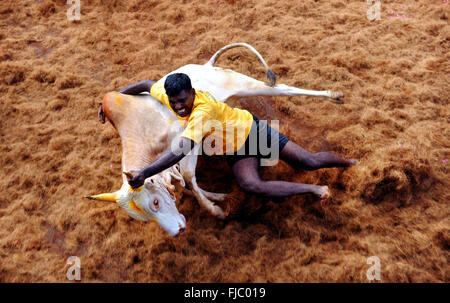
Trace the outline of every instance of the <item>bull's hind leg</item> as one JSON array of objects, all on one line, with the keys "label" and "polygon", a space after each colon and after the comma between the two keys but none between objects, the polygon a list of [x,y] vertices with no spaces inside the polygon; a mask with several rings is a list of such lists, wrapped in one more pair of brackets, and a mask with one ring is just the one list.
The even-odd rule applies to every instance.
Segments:
[{"label": "bull's hind leg", "polygon": [[338,103],[343,103],[340,99],[345,95],[340,92],[336,92],[329,90],[320,91],[303,89],[283,84],[278,84],[274,86],[269,86],[263,82],[239,73],[229,70],[224,70],[216,67],[214,72],[219,74],[215,77],[219,80],[216,87],[211,84],[209,88],[214,95],[223,101],[232,96],[300,96],[300,95],[324,98],[330,101]]},{"label": "bull's hind leg", "polygon": [[[213,68],[213,65],[223,52],[229,49],[237,47],[246,47],[256,55],[265,67],[267,72],[268,85],[262,82],[236,72],[228,70],[224,70],[216,67],[215,71],[221,74],[216,77],[210,74],[210,78],[217,80],[212,82],[222,82],[219,80],[224,80],[221,86],[222,90],[218,89],[218,92],[212,92],[218,98],[225,96],[222,101],[226,100],[227,96],[235,95],[238,96],[258,96],[262,95],[273,96],[295,96],[302,95],[326,98],[334,102],[341,103],[343,102],[339,99],[343,97],[343,93],[330,91],[318,91],[302,89],[285,85],[283,84],[275,85],[276,77],[267,64],[259,52],[250,45],[246,43],[233,43],[218,50],[204,66],[206,68]],[[209,89],[206,90],[211,92]]]},{"label": "bull's hind leg", "polygon": [[181,173],[185,181],[198,201],[200,205],[207,209],[210,213],[217,217],[221,219],[225,219],[225,215],[222,209],[207,198],[204,191],[197,185],[195,174],[195,170],[197,162],[198,154],[198,149],[202,146],[197,145],[189,154],[180,161],[180,165]]},{"label": "bull's hind leg", "polygon": [[[339,100],[344,96],[344,93],[327,90],[320,91],[303,89],[283,84],[278,84],[272,87],[267,85],[264,83],[255,79],[249,77],[245,77],[245,82],[241,82],[237,85],[238,89],[233,92],[233,95],[238,96],[300,96],[300,95],[317,97],[324,98],[330,101],[341,104],[343,100]],[[238,79],[233,79],[233,82]]]}]

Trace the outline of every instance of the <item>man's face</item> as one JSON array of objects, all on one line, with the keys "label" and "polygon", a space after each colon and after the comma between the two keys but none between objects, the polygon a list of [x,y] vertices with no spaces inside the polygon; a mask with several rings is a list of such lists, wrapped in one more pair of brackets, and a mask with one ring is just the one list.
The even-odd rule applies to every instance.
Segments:
[{"label": "man's face", "polygon": [[181,91],[178,95],[174,96],[169,96],[169,101],[171,108],[175,111],[177,115],[181,117],[185,117],[189,115],[191,113],[195,96],[195,90],[193,89],[191,90],[185,90]]}]

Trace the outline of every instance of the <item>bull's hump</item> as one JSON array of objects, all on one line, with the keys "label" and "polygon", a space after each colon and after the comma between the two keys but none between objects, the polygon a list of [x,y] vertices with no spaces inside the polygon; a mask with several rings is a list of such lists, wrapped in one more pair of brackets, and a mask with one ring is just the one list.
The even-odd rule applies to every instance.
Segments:
[{"label": "bull's hump", "polygon": [[115,92],[111,92],[106,95],[104,101],[105,114],[115,126],[121,138],[123,150],[123,165],[129,169],[139,169],[155,160],[156,156],[168,147],[170,138],[170,125],[173,121],[166,106],[161,103],[149,95],[143,95],[135,96],[122,94]]},{"label": "bull's hump", "polygon": [[153,98],[149,95],[135,96],[122,94],[117,92],[111,92],[106,94],[103,100],[103,109],[108,119],[120,130],[124,124],[134,124],[135,121],[140,121],[141,128],[145,128],[150,125],[151,126],[157,123],[162,126],[170,123],[170,119],[164,113],[164,108],[161,103]]}]

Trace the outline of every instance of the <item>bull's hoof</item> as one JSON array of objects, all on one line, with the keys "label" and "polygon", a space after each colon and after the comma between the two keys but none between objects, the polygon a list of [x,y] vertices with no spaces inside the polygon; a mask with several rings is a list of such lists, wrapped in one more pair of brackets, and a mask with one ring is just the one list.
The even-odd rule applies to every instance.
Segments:
[{"label": "bull's hoof", "polygon": [[225,213],[223,211],[219,206],[215,205],[214,205],[212,213],[218,218],[224,220],[226,217]]},{"label": "bull's hoof", "polygon": [[268,83],[270,87],[274,87],[276,82],[276,76],[269,68],[267,71],[267,77]]},{"label": "bull's hoof", "polygon": [[344,97],[344,93],[340,92],[336,92],[332,91],[330,93],[330,97],[331,101],[332,101],[339,104],[343,104],[343,101],[340,99]]}]

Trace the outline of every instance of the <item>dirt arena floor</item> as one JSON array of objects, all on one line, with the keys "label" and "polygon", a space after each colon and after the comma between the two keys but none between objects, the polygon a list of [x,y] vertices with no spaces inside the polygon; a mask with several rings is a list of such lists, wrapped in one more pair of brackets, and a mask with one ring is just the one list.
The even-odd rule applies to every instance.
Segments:
[{"label": "dirt arena floor", "polygon": [[[0,282],[66,282],[67,258],[77,255],[81,261],[81,282],[367,282],[368,258],[374,255],[380,259],[380,282],[450,282],[450,225],[449,206],[450,108],[449,104],[450,46],[449,5],[446,0],[381,1],[381,20],[369,21],[365,15],[370,6],[365,1],[217,0],[81,0],[81,21],[68,21],[66,0],[0,1],[0,104],[1,108],[0,253]],[[172,238],[156,224],[136,221],[115,204],[89,201],[84,196],[118,190],[122,183],[120,138],[110,123],[102,124],[97,120],[97,108],[105,93],[144,79],[157,80],[172,70],[189,63],[204,64],[220,47],[235,42],[247,42],[259,51],[278,77],[278,82],[307,89],[343,91],[346,95],[342,105],[311,97],[231,98],[228,104],[249,110],[262,118],[279,119],[282,133],[311,152],[328,151],[361,161],[361,166],[325,169],[310,172],[295,170],[283,163],[260,170],[264,179],[278,179],[329,186],[335,199],[324,208],[309,194],[280,199],[265,199],[240,192],[226,162],[220,157],[200,159],[197,171],[199,185],[207,190],[232,193],[223,206],[229,215],[227,220],[221,221],[211,216],[191,197],[185,196],[177,203],[188,222],[184,236]],[[235,70],[261,80],[265,79],[265,69],[248,49],[241,48],[227,51],[216,65]]]}]

